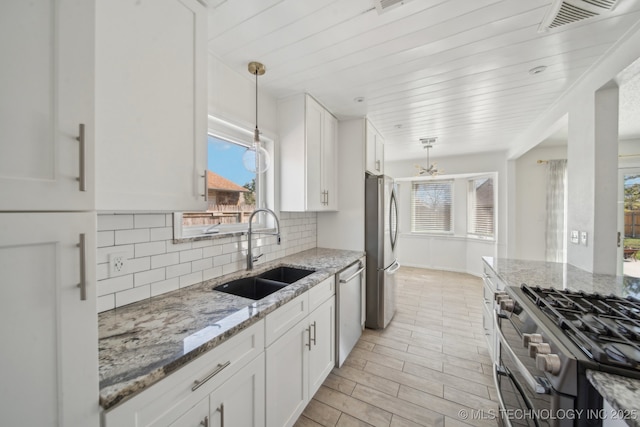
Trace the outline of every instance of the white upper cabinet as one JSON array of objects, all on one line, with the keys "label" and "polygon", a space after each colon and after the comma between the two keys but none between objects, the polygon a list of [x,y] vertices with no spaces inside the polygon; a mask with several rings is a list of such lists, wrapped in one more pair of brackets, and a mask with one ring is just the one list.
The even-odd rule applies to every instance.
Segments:
[{"label": "white upper cabinet", "polygon": [[[0,211],[92,210],[95,202],[94,181],[94,37],[95,6],[93,1],[72,0],[62,1],[58,0],[27,2],[20,0],[3,0],[0,4],[0,57],[4,58],[0,71],[0,185]],[[84,124],[84,142],[77,141]]]},{"label": "white upper cabinet", "polygon": [[101,210],[173,210],[204,209],[204,171],[206,167],[207,112],[207,31],[207,9],[196,0],[158,0],[142,2],[135,0],[97,0],[96,60],[96,166],[97,208]]},{"label": "white upper cabinet", "polygon": [[374,175],[384,175],[384,140],[382,136],[368,120],[366,122],[366,171]]},{"label": "white upper cabinet", "polygon": [[281,211],[334,211],[338,209],[337,170],[337,119],[308,94],[301,94],[278,101],[278,130],[280,139]]}]

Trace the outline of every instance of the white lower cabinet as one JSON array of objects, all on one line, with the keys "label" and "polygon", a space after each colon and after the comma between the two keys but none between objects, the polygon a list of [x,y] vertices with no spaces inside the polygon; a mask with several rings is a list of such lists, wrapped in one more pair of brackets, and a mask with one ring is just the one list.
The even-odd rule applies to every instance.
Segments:
[{"label": "white lower cabinet", "polygon": [[265,425],[265,358],[263,352],[248,365],[210,395],[210,414],[209,427],[239,426],[246,427],[259,427]]},{"label": "white lower cabinet", "polygon": [[74,426],[93,427],[98,425],[100,412],[98,404],[98,364],[95,272],[96,224],[96,213],[0,213],[0,335],[2,342],[0,353],[0,382],[3,392],[0,401],[0,426],[34,425],[43,426]]},{"label": "white lower cabinet", "polygon": [[331,277],[271,313],[267,317],[205,354],[197,358],[153,386],[115,407],[103,412],[102,427],[259,427],[269,426],[276,427],[292,426],[335,365],[335,278]]},{"label": "white lower cabinet", "polygon": [[[255,424],[235,424],[227,421],[227,426],[237,425],[264,426],[264,321],[261,320],[219,346],[197,358],[151,387],[119,405],[103,413],[103,427],[148,427],[220,425],[221,414],[215,410],[220,407],[220,390],[233,396],[231,401],[225,403],[225,418],[231,419],[248,416],[245,412],[255,413]],[[250,390],[253,394],[246,394],[241,402],[240,396]],[[247,406],[249,401],[254,407]]]},{"label": "white lower cabinet", "polygon": [[300,303],[312,312],[277,338],[266,350],[266,426],[271,427],[279,427],[292,426],[306,406],[309,400],[320,386],[335,364],[335,279],[331,277],[266,317],[267,336],[270,330],[279,328],[281,322],[279,314],[280,310],[288,311],[291,307],[295,307],[297,312]]}]

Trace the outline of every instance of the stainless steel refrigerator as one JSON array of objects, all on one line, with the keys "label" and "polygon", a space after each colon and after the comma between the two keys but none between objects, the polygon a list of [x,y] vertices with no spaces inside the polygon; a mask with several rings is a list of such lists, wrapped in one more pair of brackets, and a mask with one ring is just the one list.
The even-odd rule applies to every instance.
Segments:
[{"label": "stainless steel refrigerator", "polygon": [[396,286],[395,273],[400,267],[395,254],[398,235],[398,211],[395,185],[393,179],[387,176],[381,176],[367,175],[365,181],[365,239],[366,261],[366,327],[374,329],[386,328],[396,311]]}]

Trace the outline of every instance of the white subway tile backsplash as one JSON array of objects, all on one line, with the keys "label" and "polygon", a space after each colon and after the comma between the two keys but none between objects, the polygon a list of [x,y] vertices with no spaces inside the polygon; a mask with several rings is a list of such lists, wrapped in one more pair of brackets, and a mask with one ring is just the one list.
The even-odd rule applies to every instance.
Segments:
[{"label": "white subway tile backsplash", "polygon": [[160,281],[151,284],[151,297],[158,295],[175,290],[179,289],[179,277],[169,279]]},{"label": "white subway tile backsplash", "polygon": [[98,248],[103,247],[113,246],[115,243],[115,235],[114,231],[101,231],[97,233],[97,246]]},{"label": "white subway tile backsplash", "polygon": [[166,267],[166,279],[171,278],[189,274],[191,273],[191,262],[186,262],[188,263],[174,265],[172,266]]},{"label": "white subway tile backsplash", "polygon": [[165,268],[160,268],[158,269],[148,270],[140,272],[134,274],[134,287],[138,287],[144,285],[165,280],[165,275],[166,271]]},{"label": "white subway tile backsplash", "polygon": [[150,298],[151,294],[151,289],[150,285],[145,285],[145,286],[133,288],[125,291],[119,292],[115,294],[115,300],[116,308],[125,305],[135,302]]},{"label": "white subway tile backsplash", "polygon": [[187,275],[182,276],[181,275],[179,279],[180,283],[180,288],[182,288],[193,285],[199,283],[203,281],[202,277],[203,277],[202,271],[198,271]]},{"label": "white subway tile backsplash", "polygon": [[100,312],[110,310],[115,308],[115,294],[109,294],[107,295],[101,296],[97,298],[97,306],[98,312]]},{"label": "white subway tile backsplash", "polygon": [[98,282],[97,287],[97,296],[104,296],[102,295],[117,293],[128,289],[133,288],[133,277],[132,273],[127,275],[113,278],[106,279]]},{"label": "white subway tile backsplash", "polygon": [[180,262],[182,263],[197,260],[202,259],[202,255],[203,251],[201,247],[197,249],[193,249],[180,252]]},{"label": "white subway tile backsplash", "polygon": [[162,254],[166,253],[166,241],[158,241],[156,242],[139,243],[135,244],[134,249],[135,257],[139,257],[146,256]]},{"label": "white subway tile backsplash", "polygon": [[173,253],[168,253],[160,255],[156,255],[151,257],[151,268],[155,268],[164,267],[171,265],[180,264],[180,257],[179,252],[171,252]]},{"label": "white subway tile backsplash", "polygon": [[150,241],[164,241],[173,239],[173,231],[172,227],[164,227],[160,228],[150,228]]},{"label": "white subway tile backsplash", "polygon": [[213,259],[211,258],[206,258],[197,261],[193,261],[191,270],[194,272],[199,271],[205,270],[213,268]]},{"label": "white subway tile backsplash", "polygon": [[[247,235],[218,238],[175,244],[173,242],[173,218],[171,213],[128,213],[124,214],[98,214],[97,270],[98,286],[98,311],[104,311],[189,286],[209,279],[246,269]],[[276,236],[257,235],[253,242],[254,254],[264,254],[256,265],[302,251],[316,246],[316,213],[281,212],[280,219],[282,242],[278,246]],[[113,253],[125,253],[127,257],[125,274],[118,277],[109,277],[109,256]]]},{"label": "white subway tile backsplash", "polygon": [[166,223],[165,214],[136,214],[134,217],[134,228],[144,228],[165,227]]},{"label": "white subway tile backsplash", "polygon": [[120,245],[137,243],[148,242],[150,239],[150,233],[149,229],[133,229],[129,230],[116,230],[115,235],[115,245]]},{"label": "white subway tile backsplash", "polygon": [[134,225],[134,214],[120,214],[118,215],[98,215],[97,226],[97,231],[119,230],[128,229],[132,229]]}]

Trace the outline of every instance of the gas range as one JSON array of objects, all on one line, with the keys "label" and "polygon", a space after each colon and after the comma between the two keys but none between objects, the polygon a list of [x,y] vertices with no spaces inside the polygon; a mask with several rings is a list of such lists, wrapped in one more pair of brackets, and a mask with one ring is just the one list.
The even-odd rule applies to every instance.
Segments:
[{"label": "gas range", "polygon": [[632,297],[623,298],[612,295],[604,295],[536,287],[521,286],[523,293],[532,300],[542,313],[558,327],[560,333],[567,337],[590,359],[597,363],[600,369],[640,379],[640,301]]},{"label": "gas range", "polygon": [[[588,369],[607,372],[640,379],[640,302],[633,298],[624,298],[523,285],[519,287],[511,286],[496,294],[496,329],[499,343],[494,377],[503,414],[512,414],[516,411],[532,414],[530,418],[517,420],[517,424],[536,426],[599,426],[602,420],[581,418],[576,415],[588,410],[601,409],[604,402],[585,376]],[[513,425],[508,418],[504,418],[502,424]],[[574,414],[559,418],[558,414]]]}]

